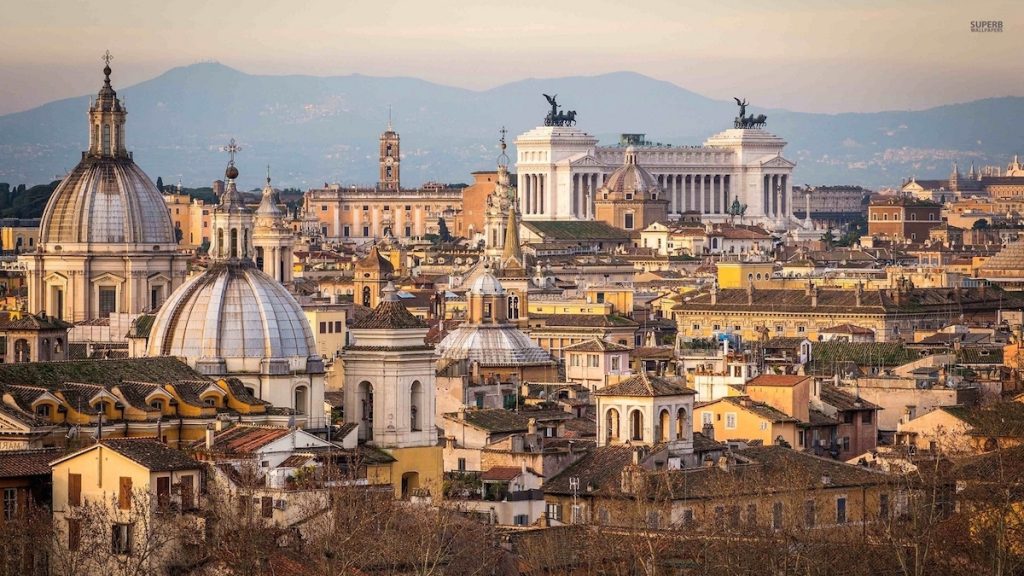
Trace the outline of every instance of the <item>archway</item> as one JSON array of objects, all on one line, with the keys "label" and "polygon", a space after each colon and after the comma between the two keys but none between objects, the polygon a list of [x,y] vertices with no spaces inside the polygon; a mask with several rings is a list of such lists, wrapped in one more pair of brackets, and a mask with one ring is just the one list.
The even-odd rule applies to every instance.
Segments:
[{"label": "archway", "polygon": [[358,404],[360,407],[360,420],[362,424],[363,436],[364,439],[372,439],[373,435],[373,385],[367,381],[363,381],[358,384],[357,392]]},{"label": "archway", "polygon": [[422,423],[419,421],[423,412],[423,385],[417,380],[412,383],[410,389],[410,428],[414,431],[418,431],[422,429]]},{"label": "archway", "polygon": [[633,410],[630,415],[630,439],[636,441],[643,441],[643,413],[639,410]]},{"label": "archway", "polygon": [[307,414],[307,408],[308,388],[303,385],[295,388],[294,392],[293,407],[298,414]]},{"label": "archway", "polygon": [[371,290],[369,286],[364,286],[362,290],[362,305],[365,307],[371,307]]},{"label": "archway", "polygon": [[17,339],[14,344],[14,350],[15,362],[21,363],[24,362],[30,362],[30,351],[31,347],[29,343],[26,339]]},{"label": "archway", "polygon": [[401,481],[401,495],[402,499],[407,499],[411,496],[413,492],[419,488],[419,476],[418,472],[412,471],[403,473]]},{"label": "archway", "polygon": [[620,430],[619,413],[616,409],[612,408],[606,412],[606,431],[605,438],[607,443],[610,443],[619,439]]},{"label": "archway", "polygon": [[676,424],[676,440],[684,440],[686,436],[687,418],[687,413],[685,408],[679,408],[677,413]]},{"label": "archway", "polygon": [[659,415],[659,440],[662,442],[667,442],[670,440],[671,426],[671,419],[669,411],[666,409],[662,409]]}]

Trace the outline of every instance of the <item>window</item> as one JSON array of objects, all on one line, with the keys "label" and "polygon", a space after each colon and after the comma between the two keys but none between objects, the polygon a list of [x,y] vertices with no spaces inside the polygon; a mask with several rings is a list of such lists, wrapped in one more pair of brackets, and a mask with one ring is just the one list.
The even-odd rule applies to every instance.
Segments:
[{"label": "window", "polygon": [[343,226],[343,237],[347,237],[346,238],[350,237],[350,226],[346,225],[347,226]]},{"label": "window", "polygon": [[814,528],[816,520],[815,501],[813,500],[806,500],[804,507],[804,517],[805,527],[810,528]]},{"label": "window", "polygon": [[412,210],[412,206],[410,205],[405,205],[404,207],[405,211],[410,211]]},{"label": "window", "polygon": [[798,430],[798,446],[803,447],[805,444],[805,431],[803,430]]},{"label": "window", "polygon": [[797,332],[800,333],[804,333],[806,330],[805,326],[801,326],[803,325],[797,327]]},{"label": "window", "polygon": [[116,287],[101,286],[98,290],[99,312],[100,317],[105,317],[117,311],[116,301],[117,295],[117,291]]},{"label": "window", "polygon": [[720,325],[718,324],[714,324],[712,328],[713,331],[719,331],[720,329]]},{"label": "window", "polygon": [[850,449],[850,439],[847,435],[847,437],[843,437],[842,442],[842,450],[847,453]]},{"label": "window", "polygon": [[157,478],[157,488],[156,493],[158,506],[162,509],[167,508],[170,504],[170,477],[166,476]]},{"label": "window", "polygon": [[700,329],[700,324],[693,324],[692,326],[692,330],[695,331],[699,331]]},{"label": "window", "polygon": [[839,497],[836,501],[836,524],[845,524],[847,521],[847,501],[846,497]]},{"label": "window", "polygon": [[361,234],[365,237],[369,237],[370,235],[370,231],[369,227],[365,226],[363,228],[363,234]]},{"label": "window", "polygon": [[81,540],[81,526],[80,519],[76,518],[67,518],[68,536],[68,547],[69,551],[76,551],[79,549]]},{"label": "window", "polygon": [[326,212],[328,210],[328,206],[326,205],[322,205],[321,204],[320,209],[322,212]]},{"label": "window", "polygon": [[561,511],[561,505],[557,503],[548,503],[546,507],[546,515],[549,520],[561,521],[562,516]]},{"label": "window", "polygon": [[684,527],[691,527],[695,524],[693,510],[691,509],[684,509],[682,516],[682,523]]},{"label": "window", "polygon": [[610,359],[610,364],[611,370],[616,371],[620,370],[620,366],[621,356],[612,356]]},{"label": "window", "polygon": [[132,494],[132,477],[119,477],[119,484],[118,507],[122,510],[131,510]]},{"label": "window", "polygon": [[260,499],[261,507],[261,516],[264,518],[273,518],[273,498],[269,496],[265,496]]},{"label": "window", "polygon": [[713,413],[711,412],[703,412],[702,415],[702,424],[712,424],[713,422]]},{"label": "window", "polygon": [[573,367],[579,367],[580,365],[580,354],[570,354],[570,365]]},{"label": "window", "polygon": [[871,411],[866,411],[862,413],[862,417],[861,419],[862,423],[867,424],[873,423],[872,422],[873,416],[873,412]]},{"label": "window", "polygon": [[3,492],[3,498],[2,502],[3,510],[3,517],[5,521],[10,521],[14,519],[17,513],[17,488],[5,488]]},{"label": "window", "polygon": [[529,515],[525,514],[519,514],[514,516],[514,525],[519,526],[525,526],[529,524]]},{"label": "window", "polygon": [[113,554],[120,555],[130,555],[132,552],[132,525],[125,523],[117,523],[112,525],[112,542],[111,549]]},{"label": "window", "polygon": [[599,356],[595,354],[588,355],[589,367],[595,368],[599,367]]},{"label": "window", "polygon": [[848,411],[843,413],[843,420],[844,424],[852,424],[854,419],[854,414]]},{"label": "window", "polygon": [[464,458],[458,458],[457,465],[457,467],[458,471],[462,472],[466,471],[466,459]]},{"label": "window", "polygon": [[762,421],[760,424],[760,430],[763,431],[767,431],[768,429],[768,422],[766,421]]},{"label": "window", "polygon": [[634,215],[631,213],[626,213],[624,216],[624,229],[630,230],[634,228]]},{"label": "window", "polygon": [[772,528],[777,530],[783,527],[783,502],[774,502],[772,510]]},{"label": "window", "polygon": [[320,322],[319,325],[319,333],[324,334],[327,332],[327,323],[325,322]]},{"label": "window", "polygon": [[736,413],[727,413],[726,416],[726,426],[725,424],[726,429],[735,429],[737,425],[737,417]]},{"label": "window", "polygon": [[384,205],[383,210],[386,211],[390,211],[390,205]]},{"label": "window", "polygon": [[37,406],[35,410],[36,415],[43,418],[49,418],[51,414],[51,406],[48,404],[42,404]]},{"label": "window", "polygon": [[68,481],[68,504],[72,506],[81,506],[81,474],[69,474]]}]

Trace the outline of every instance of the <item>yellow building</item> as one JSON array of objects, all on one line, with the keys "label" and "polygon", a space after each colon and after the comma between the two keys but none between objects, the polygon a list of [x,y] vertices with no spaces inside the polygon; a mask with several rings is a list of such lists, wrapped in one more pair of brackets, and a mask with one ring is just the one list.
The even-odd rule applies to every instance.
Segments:
[{"label": "yellow building", "polygon": [[329,360],[339,356],[346,343],[346,331],[347,305],[331,304],[304,305],[303,310],[314,334],[318,353],[324,358]]},{"label": "yellow building", "polygon": [[39,237],[39,227],[40,223],[38,219],[3,219],[0,229],[0,250],[6,254],[18,254],[25,251],[34,250]]},{"label": "yellow building", "polygon": [[[626,286],[608,285],[603,286],[592,286],[586,290],[585,295],[586,301],[597,305],[606,304],[610,304],[612,308],[610,313],[627,317],[631,317],[633,313],[634,289]],[[566,313],[564,312],[554,312],[557,313]]]},{"label": "yellow building", "polygon": [[708,424],[714,429],[713,437],[719,441],[736,440],[754,441],[759,440],[765,445],[777,445],[779,437],[791,446],[797,446],[797,428],[798,420],[780,411],[765,403],[751,400],[748,396],[724,397],[695,407],[693,423],[696,431],[705,431]]},{"label": "yellow building", "polygon": [[531,300],[528,304],[528,310],[529,314],[549,315],[560,314],[587,314],[608,315],[613,313],[614,305],[608,302],[598,304],[590,300],[563,300],[562,299],[549,301],[543,300]]},{"label": "yellow building", "polygon": [[774,262],[751,262],[729,261],[721,261],[716,264],[718,284],[719,289],[731,289],[740,288],[745,289],[754,282],[771,279],[774,269]]},{"label": "yellow building", "polygon": [[[139,439],[107,439],[58,459],[52,462],[52,498],[54,525],[61,533],[58,538],[59,545],[70,551],[103,547],[89,552],[100,559],[118,556],[136,556],[143,567],[158,565],[162,555],[173,550],[174,546],[165,540],[166,533],[157,538],[148,539],[145,530],[159,530],[158,521],[170,519],[160,514],[161,509],[187,513],[201,509],[201,465],[180,451],[168,447],[152,438]],[[78,513],[84,505],[96,507],[86,514]],[[201,524],[197,519],[196,528],[201,530]]]}]

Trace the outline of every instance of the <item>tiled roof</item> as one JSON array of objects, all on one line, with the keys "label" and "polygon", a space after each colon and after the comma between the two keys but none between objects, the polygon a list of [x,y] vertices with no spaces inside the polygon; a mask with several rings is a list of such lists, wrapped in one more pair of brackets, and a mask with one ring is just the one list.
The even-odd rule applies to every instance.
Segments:
[{"label": "tiled roof", "polygon": [[653,358],[670,359],[674,358],[675,349],[671,346],[654,346],[652,347],[638,347],[632,350],[630,354],[631,357],[640,359]]},{"label": "tiled roof", "polygon": [[146,398],[156,390],[166,391],[158,385],[138,382],[125,382],[118,385],[117,388],[128,404],[137,409],[146,411],[155,410],[146,402]]},{"label": "tiled roof", "polygon": [[860,366],[892,367],[899,366],[920,358],[920,352],[907,348],[904,344],[897,342],[883,342],[859,343],[836,341],[817,342],[812,349],[812,371],[819,374],[832,372],[835,366],[848,362]]},{"label": "tiled roof", "polygon": [[800,423],[805,427],[810,427],[833,426],[838,425],[839,421],[818,410],[810,409],[808,413],[808,421],[805,423]]},{"label": "tiled roof", "polygon": [[398,297],[393,286],[389,285],[384,291],[384,296],[370,314],[356,320],[350,324],[350,328],[355,329],[409,329],[428,328],[426,322],[410,313],[403,302]]},{"label": "tiled roof", "polygon": [[578,343],[563,348],[563,352],[567,351],[580,352],[620,352],[629,351],[631,347],[601,339],[596,338]]},{"label": "tiled roof", "polygon": [[68,330],[73,325],[55,317],[29,314],[22,314],[20,318],[12,319],[9,314],[0,318],[0,330],[5,331],[10,330],[14,331],[21,330]]},{"label": "tiled roof", "polygon": [[0,451],[0,478],[7,478],[29,476],[48,476],[52,473],[49,463],[60,456],[61,450],[57,448],[44,448],[39,449]]},{"label": "tiled roof", "polygon": [[127,336],[130,338],[148,338],[154,321],[157,315],[153,314],[140,314],[131,324]]},{"label": "tiled roof", "polygon": [[519,476],[522,473],[521,468],[517,467],[495,466],[486,471],[481,474],[481,480],[486,481],[492,481],[507,482],[512,480]]},{"label": "tiled roof", "polygon": [[[761,418],[765,419],[773,423],[794,422],[799,422],[799,420],[765,403],[751,400],[748,396],[737,396],[733,397],[723,397],[717,402],[724,402],[746,410]],[[715,404],[714,400],[704,405]]]},{"label": "tiled roof", "polygon": [[746,386],[761,386],[784,387],[793,387],[809,379],[809,376],[799,375],[784,375],[764,374],[756,377],[747,382]]},{"label": "tiled roof", "polygon": [[278,467],[285,468],[300,468],[306,465],[309,461],[313,459],[313,456],[308,454],[293,454],[280,463]]},{"label": "tiled roof", "polygon": [[245,404],[254,406],[265,404],[265,403],[252,395],[244,385],[242,381],[237,378],[226,378],[225,382],[235,399]]},{"label": "tiled roof", "polygon": [[[526,431],[528,427],[529,417],[510,411],[502,409],[467,409],[464,414],[463,421],[469,425],[493,433],[502,433]],[[445,415],[448,419],[459,420],[458,412]]]},{"label": "tiled roof", "polygon": [[157,472],[179,470],[199,469],[201,465],[181,451],[169,447],[153,438],[117,438],[103,440],[101,444],[142,465],[151,471]]},{"label": "tiled roof", "polygon": [[[237,425],[215,434],[211,452],[223,455],[250,455],[268,444],[285,436],[291,431],[287,428],[243,425]],[[201,449],[205,448],[205,440],[199,440],[193,443],[193,448]]]},{"label": "tiled roof", "polygon": [[819,395],[822,402],[840,411],[873,410],[878,410],[882,408],[866,400],[857,397],[847,391],[840,388],[830,383],[822,382]]},{"label": "tiled roof", "polygon": [[632,448],[628,446],[602,446],[592,450],[560,473],[543,484],[544,493],[561,494],[573,494],[573,488],[570,483],[571,478],[579,478],[578,490],[582,493],[603,494],[619,492],[622,471],[632,460]]},{"label": "tiled roof", "polygon": [[595,393],[600,396],[620,396],[651,397],[685,395],[697,394],[696,392],[682,384],[661,377],[648,375],[645,371],[632,377],[617,383],[602,388]]},{"label": "tiled roof", "polygon": [[638,323],[632,320],[621,316],[613,315],[579,314],[556,314],[554,315],[530,315],[531,320],[544,320],[546,326],[551,327],[574,327],[597,328],[626,327],[638,326]]},{"label": "tiled roof", "polygon": [[807,339],[798,337],[772,337],[761,346],[766,349],[796,349]]},{"label": "tiled roof", "polygon": [[994,364],[999,365],[1003,364],[1004,358],[1004,352],[1002,347],[975,347],[964,347],[957,351],[956,350],[957,364]]},{"label": "tiled roof", "polygon": [[75,382],[106,385],[127,381],[149,382],[159,384],[175,384],[181,380],[208,380],[205,376],[196,372],[179,360],[169,357],[93,360],[0,364],[0,384],[17,384],[41,386],[53,389],[67,382]]},{"label": "tiled roof", "polygon": [[988,405],[971,407],[963,406],[948,406],[938,408],[969,424],[970,428],[969,433],[974,436],[995,437],[1009,437],[1020,438],[1024,437],[1024,403],[1009,401],[1004,401]]},{"label": "tiled roof", "polygon": [[847,323],[828,328],[820,329],[819,333],[841,334],[862,335],[867,335],[874,334],[873,330]]},{"label": "tiled roof", "polygon": [[549,241],[554,240],[620,239],[625,240],[630,237],[626,232],[598,221],[523,221],[522,225]]}]

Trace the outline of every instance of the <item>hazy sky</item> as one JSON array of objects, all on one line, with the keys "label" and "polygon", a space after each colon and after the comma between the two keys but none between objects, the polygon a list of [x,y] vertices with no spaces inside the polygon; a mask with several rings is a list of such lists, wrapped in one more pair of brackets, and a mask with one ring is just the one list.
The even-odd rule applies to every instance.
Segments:
[{"label": "hazy sky", "polygon": [[[1018,0],[852,0],[692,1],[677,0],[499,1],[364,0],[217,0],[35,0],[6,3],[0,23],[0,113],[26,109],[55,99],[96,92],[101,55],[107,48],[113,53],[119,87],[157,76],[168,68],[211,59],[250,73],[281,74],[410,76],[481,90],[521,78],[595,74],[623,70],[640,72],[722,100],[741,94],[757,106],[821,112],[919,108],[986,97],[1024,94],[1024,4]],[[969,24],[976,20],[1003,20],[1003,33],[972,33]]]}]

